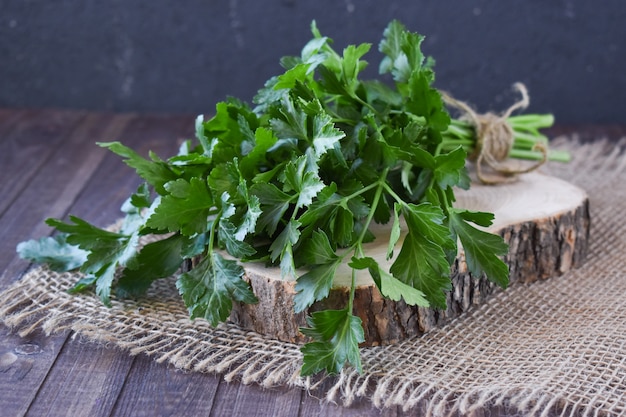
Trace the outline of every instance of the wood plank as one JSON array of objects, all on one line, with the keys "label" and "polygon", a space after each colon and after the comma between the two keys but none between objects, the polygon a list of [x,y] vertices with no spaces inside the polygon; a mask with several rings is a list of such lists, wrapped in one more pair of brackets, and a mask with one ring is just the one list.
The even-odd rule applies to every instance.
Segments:
[{"label": "wood plank", "polygon": [[166,416],[208,416],[211,412],[220,380],[220,376],[197,373],[186,373],[155,362],[152,358],[144,356],[138,356],[135,360],[132,371],[127,378],[112,415],[117,416],[133,416],[137,417]]},{"label": "wood plank", "polygon": [[[123,408],[127,405],[117,400],[135,360],[126,353],[115,349],[103,350],[92,344],[83,344],[76,348],[74,341],[68,341],[51,368],[32,405],[28,415],[60,415],[71,409],[70,415],[109,416],[116,404]],[[140,181],[131,169],[124,165],[118,156],[90,145],[99,152],[104,151],[102,163],[84,185],[79,197],[70,209],[58,217],[62,217],[71,212],[91,222],[104,226],[113,223],[120,215],[119,208],[124,201],[136,188]],[[149,149],[160,149],[165,146],[177,147],[168,143],[172,133],[180,130],[178,119],[142,117],[132,120],[122,134],[116,135],[128,145],[146,155]],[[162,380],[161,376],[147,378],[148,382]],[[141,371],[137,374],[141,379],[146,379],[146,373]],[[81,364],[81,369],[77,372],[75,364]],[[96,375],[91,379],[86,379],[89,374]],[[116,115],[115,120],[123,118]]]},{"label": "wood plank", "polygon": [[32,110],[28,110],[24,109],[19,110],[3,108],[0,108],[0,147],[3,140],[4,136],[10,133],[17,124],[22,119],[33,112]]},{"label": "wood plank", "polygon": [[0,130],[7,126],[11,124],[11,120],[18,118],[22,114],[26,112],[24,109],[20,110],[8,108],[0,108]]},{"label": "wood plank", "polygon": [[0,281],[0,290],[4,288],[24,271],[28,263],[15,257],[15,247],[21,241],[48,235],[52,230],[42,222],[48,217],[62,217],[80,194],[86,183],[103,159],[107,152],[94,146],[91,140],[101,140],[117,136],[129,120],[127,116],[118,117],[114,122],[111,115],[91,114],[80,121],[64,142],[53,142],[48,144],[54,151],[38,169],[28,182],[22,185],[19,195],[12,201],[11,205],[0,217],[0,267],[3,271]]},{"label": "wood plank", "polygon": [[[363,416],[378,417],[394,417],[404,415],[401,411],[400,407],[393,407],[382,409],[374,408],[368,398],[360,398],[348,407],[330,402],[323,398],[326,392],[332,388],[332,381],[328,380],[320,386],[317,390],[303,396],[299,416],[314,417],[332,417],[336,416],[349,417],[359,417]],[[423,415],[419,412],[411,415]],[[419,408],[413,411],[420,411]]]},{"label": "wood plank", "polygon": [[[65,148],[54,142],[50,145],[55,151],[19,195],[8,209],[0,218],[0,267],[3,271],[0,281],[0,288],[4,288],[21,275],[28,266],[28,262],[18,259],[15,253],[15,245],[20,241],[32,237],[38,237],[51,232],[42,222],[46,216],[63,216],[81,191],[89,178],[95,171],[106,152],[94,148],[92,144],[85,143],[84,137],[99,138],[118,135],[127,121],[127,116],[114,121],[111,115],[91,115],[80,122],[63,143],[72,145]],[[0,392],[12,392],[11,397],[0,396],[0,409],[11,411],[10,415],[24,415],[48,373],[66,339],[66,334],[50,337],[37,333],[23,339],[16,336],[0,338],[0,352],[8,353],[13,352],[25,343],[35,344],[44,348],[48,355],[39,355],[24,377],[29,382],[17,385],[10,379],[8,373],[0,374]]]},{"label": "wood plank", "polygon": [[65,341],[65,335],[47,337],[40,333],[35,333],[25,338],[10,333],[6,327],[0,325],[0,393],[0,405],[1,415],[10,416],[23,416],[27,411],[36,393],[51,365],[56,359],[58,352]]},{"label": "wood plank", "polygon": [[0,201],[0,215],[4,212],[30,182],[32,178],[62,144],[67,136],[71,134],[86,113],[80,112],[60,112],[43,111],[24,114],[10,127],[10,131],[1,135],[0,146],[0,193],[3,197]]},{"label": "wood plank", "polygon": [[218,388],[217,395],[218,400],[211,411],[210,416],[245,416],[249,417],[272,416],[295,416],[299,414],[300,404],[303,392],[298,389],[277,388],[271,389],[264,389],[256,385],[244,385],[240,383],[227,383],[223,380]]},{"label": "wood plank", "polygon": [[23,119],[32,115],[41,113],[41,110],[25,109],[16,109],[0,108],[0,135],[5,135],[12,131]]},{"label": "wood plank", "polygon": [[[53,368],[51,369],[28,410],[26,416],[38,417],[47,415],[52,416],[109,416],[111,411],[117,400],[119,392],[119,387],[123,384],[133,358],[123,353],[118,350],[89,343],[82,343],[78,340],[70,341],[64,341],[63,349],[59,353]],[[59,360],[68,366],[57,366]]]},{"label": "wood plank", "polygon": [[[0,408],[11,415],[22,415],[26,410],[34,394],[32,388],[41,384],[41,375],[45,375],[65,339],[64,335],[49,337],[36,333],[24,338],[11,334],[7,328],[0,326],[0,388],[4,394],[0,398]],[[53,136],[48,129],[33,129],[28,125],[34,120],[40,120],[40,111],[7,111],[3,109],[0,112],[0,157],[3,161],[0,176],[23,174],[26,164],[21,165],[14,162],[29,160],[30,166],[41,164],[55,148],[51,144],[58,143],[56,136],[60,138],[70,133],[78,123],[82,116],[77,113],[64,115],[65,117],[52,117],[56,120]],[[31,153],[30,158],[23,158],[21,146],[13,155],[10,149],[16,141],[21,143],[20,136],[25,134],[30,136],[30,146],[39,148],[39,152]],[[34,219],[25,219],[14,222],[27,227]],[[11,217],[4,217],[0,222],[0,228],[5,231],[7,218],[12,223]],[[4,278],[10,278],[4,268],[0,283],[9,284]],[[2,253],[15,258],[14,247]],[[6,192],[8,179],[4,177],[0,187]],[[5,198],[5,204],[15,203],[9,198]]]}]

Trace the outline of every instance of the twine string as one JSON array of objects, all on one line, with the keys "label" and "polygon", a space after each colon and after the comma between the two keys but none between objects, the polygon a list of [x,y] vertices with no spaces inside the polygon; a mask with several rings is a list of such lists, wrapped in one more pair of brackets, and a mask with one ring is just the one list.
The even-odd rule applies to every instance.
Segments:
[{"label": "twine string", "polygon": [[[507,181],[507,177],[529,172],[536,170],[546,162],[548,151],[545,145],[541,143],[534,144],[533,150],[541,151],[542,159],[525,168],[518,168],[510,166],[505,163],[515,142],[515,132],[507,120],[515,110],[526,108],[530,102],[528,92],[524,84],[519,82],[514,84],[513,88],[521,94],[521,98],[507,109],[500,115],[490,112],[482,114],[478,113],[466,103],[456,99],[446,93],[442,93],[442,97],[445,103],[463,112],[462,120],[467,120],[475,130],[476,136],[476,143],[475,150],[469,158],[476,161],[477,175],[481,182],[487,184],[497,184]],[[501,175],[500,177],[490,177],[485,175],[483,171],[483,163],[487,164],[491,169]]]}]

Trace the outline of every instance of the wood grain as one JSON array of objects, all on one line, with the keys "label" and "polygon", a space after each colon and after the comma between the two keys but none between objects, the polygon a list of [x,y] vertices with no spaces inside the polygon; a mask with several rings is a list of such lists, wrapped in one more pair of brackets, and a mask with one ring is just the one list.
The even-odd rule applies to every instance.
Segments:
[{"label": "wood grain", "polygon": [[66,335],[47,337],[39,332],[23,338],[11,333],[3,326],[0,330],[0,404],[1,415],[12,416],[24,416],[37,396],[42,383],[50,368],[55,361],[66,339]]},{"label": "wood grain", "polygon": [[266,416],[276,410],[281,410],[282,415],[298,415],[302,392],[283,388],[267,389],[257,388],[252,390],[240,384],[229,384],[223,381],[219,387],[217,395],[222,401],[216,404],[212,410],[210,416],[232,416],[244,415],[251,416]]},{"label": "wood grain", "polygon": [[[146,124],[149,120],[136,121],[135,116],[119,115],[96,123],[102,130],[83,145],[88,153],[81,158],[82,164],[77,168],[83,175],[73,176],[65,190],[79,189],[82,197],[56,217],[64,217],[70,212],[104,227],[120,216],[119,208],[125,200],[137,187],[139,179],[132,175],[132,170],[123,164],[120,158],[96,146],[91,140],[106,141],[122,139],[130,146],[144,150],[145,156],[151,143],[146,138],[146,133],[161,132],[153,138],[152,144],[157,149],[159,143],[166,143],[165,138],[180,127],[165,119],[158,119],[151,124],[152,129],[148,129]],[[122,382],[131,371],[133,361],[132,357],[99,350],[92,345],[80,350],[69,348],[51,367],[40,389],[46,399],[51,395],[56,399],[43,401],[36,398],[33,404],[35,415],[42,415],[49,412],[52,416],[65,409],[73,410],[72,415],[93,415],[97,412],[106,415],[110,413],[123,386],[122,383],[113,383],[105,377],[107,372],[113,372],[113,376],[122,375]],[[85,363],[92,356],[85,374],[94,373],[94,378],[81,382],[81,386],[88,386],[91,392],[100,392],[102,396],[88,396],[75,403],[78,397],[65,395],[58,392],[59,385],[74,369],[75,363]],[[83,373],[78,372],[72,379],[81,380]],[[69,198],[62,198],[58,201],[74,200]],[[109,128],[102,129],[103,124]],[[80,182],[71,186],[72,182]]]},{"label": "wood grain", "polygon": [[[92,139],[97,140],[122,129],[127,122],[127,117],[118,117],[113,123],[112,116],[93,114],[89,116],[58,118],[64,120],[53,129],[56,136],[48,137],[46,128],[35,134],[32,129],[24,129],[30,132],[30,141],[37,150],[33,151],[29,146],[24,152],[20,146],[16,148],[13,141],[2,141],[1,154],[13,155],[9,158],[20,162],[14,168],[19,174],[29,178],[21,181],[18,193],[0,218],[0,264],[5,274],[10,274],[15,278],[27,267],[27,263],[15,257],[15,247],[20,241],[50,235],[51,229],[43,223],[47,217],[64,217],[107,152],[94,146]],[[22,166],[36,166],[37,168],[20,171]],[[47,119],[43,117],[32,117],[37,121]],[[3,178],[2,183],[12,181],[8,178]],[[0,289],[9,282],[0,282]],[[28,156],[19,156],[23,152]]]},{"label": "wood grain", "polygon": [[121,390],[113,415],[143,417],[150,417],[155,415],[155,410],[158,410],[158,416],[208,416],[213,408],[216,401],[220,377],[212,375],[206,375],[198,373],[186,373],[158,363],[145,356],[138,356],[134,361]]},{"label": "wood grain", "polygon": [[[110,349],[92,344],[81,343],[79,339],[65,344],[59,358],[54,364],[28,410],[27,416],[85,416],[108,415],[116,404],[120,388],[124,382],[133,357],[121,354],[117,349]],[[70,385],[66,384],[67,380],[74,382]]]},{"label": "wood grain", "polygon": [[[43,231],[40,225],[46,212],[54,205],[66,210],[72,202],[58,200],[58,196],[52,193],[56,186],[55,180],[72,177],[72,170],[58,170],[51,166],[50,157],[71,135],[72,131],[81,124],[82,114],[28,111],[16,118],[17,123],[0,142],[0,154],[8,169],[1,169],[2,185],[12,181],[14,175],[22,176],[20,187],[6,187],[5,192],[13,197],[8,200],[8,205],[0,217],[0,266],[3,272],[0,281],[0,288],[4,288],[24,272],[29,264],[18,259],[15,253],[15,247],[18,242],[30,237],[35,237],[38,231]],[[18,373],[21,383],[16,385],[9,372],[0,375],[0,392],[9,392],[15,395],[0,396],[0,409],[5,410],[13,404],[19,405],[15,415],[22,415],[28,410],[30,403],[35,397],[42,383],[65,341],[66,335],[46,337],[38,332],[26,338],[14,336],[0,338],[0,352],[7,357],[14,355],[17,359],[10,369],[19,369]],[[25,356],[21,346],[39,346],[39,349]],[[53,127],[46,127],[49,120],[53,120]],[[24,149],[19,145],[24,144]]]},{"label": "wood grain", "polygon": [[0,213],[4,212],[20,192],[30,183],[33,176],[40,171],[57,149],[62,148],[66,138],[71,135],[72,131],[84,115],[77,113],[55,113],[49,112],[39,117],[29,117],[25,115],[14,123],[9,133],[4,135],[1,143],[0,164],[2,168],[0,175],[0,193],[3,197],[0,201]]},{"label": "wood grain", "polygon": [[[457,191],[456,207],[494,213],[495,220],[489,231],[502,235],[510,247],[505,262],[509,265],[511,285],[518,282],[527,283],[560,274],[583,263],[586,254],[589,234],[589,210],[586,192],[560,179],[536,173],[519,176],[517,181],[496,186],[476,184],[468,190]],[[390,344],[425,333],[448,322],[474,306],[485,302],[498,288],[485,277],[474,277],[468,271],[462,249],[451,269],[452,290],[447,295],[447,309],[441,310],[407,305],[403,300],[397,301],[384,299],[367,271],[358,271],[353,313],[360,317],[364,328],[366,346]],[[282,278],[279,268],[268,268],[263,264],[245,264],[246,276],[259,300],[257,304],[236,303],[230,320],[243,327],[284,341],[301,342],[308,340],[298,329],[306,326],[306,315],[324,309],[342,309],[346,305],[352,272],[346,263],[340,266],[335,276],[334,286],[327,299],[317,302],[309,309],[300,313],[294,313],[295,281]],[[364,246],[366,255],[375,259],[387,271],[393,261],[386,258],[390,225],[378,225],[371,229],[378,239]],[[403,237],[395,247],[395,253],[399,252]]]}]

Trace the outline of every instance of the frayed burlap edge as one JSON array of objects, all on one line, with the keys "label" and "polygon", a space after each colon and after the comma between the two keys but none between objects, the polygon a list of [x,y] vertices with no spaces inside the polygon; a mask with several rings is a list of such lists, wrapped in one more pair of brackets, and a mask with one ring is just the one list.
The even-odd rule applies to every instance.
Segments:
[{"label": "frayed burlap edge", "polygon": [[558,138],[552,145],[572,152],[573,162],[566,165],[550,164],[551,173],[579,185],[590,194],[592,209],[592,238],[589,259],[585,266],[559,277],[529,285],[518,285],[496,295],[484,305],[429,334],[391,346],[362,349],[363,374],[347,368],[334,378],[300,378],[301,355],[298,345],[272,340],[227,323],[213,329],[203,320],[190,321],[175,288],[173,279],[160,280],[150,290],[146,297],[138,300],[113,300],[113,308],[105,308],[94,295],[71,295],[66,292],[77,279],[75,275],[54,273],[44,268],[33,269],[3,293],[0,303],[0,320],[23,336],[41,328],[47,335],[71,330],[76,335],[95,342],[116,345],[133,355],[145,354],[184,370],[222,374],[227,381],[236,380],[268,387],[282,385],[315,389],[324,385],[326,400],[349,405],[360,397],[368,397],[376,407],[401,406],[405,411],[419,406],[428,415],[467,413],[488,406],[501,406],[530,415],[546,415],[557,410],[564,415],[620,415],[626,413],[626,316],[626,272],[620,258],[626,251],[626,229],[620,219],[626,212],[626,141],[581,143],[575,138]]},{"label": "frayed burlap edge", "polygon": [[173,278],[159,281],[150,290],[146,297],[138,300],[112,300],[112,308],[106,308],[95,294],[71,295],[67,291],[78,279],[74,273],[56,273],[45,267],[39,267],[29,272],[2,294],[0,317],[4,324],[24,337],[39,329],[49,335],[71,330],[77,336],[99,343],[115,345],[133,355],[142,354],[153,356],[158,363],[168,362],[178,368],[191,371],[223,374],[227,382],[237,378],[246,384],[259,383],[265,387],[280,385],[311,387],[310,383],[298,376],[301,357],[299,346],[277,342],[252,332],[245,331],[230,323],[225,323],[213,329],[205,320],[191,321],[175,287]]}]

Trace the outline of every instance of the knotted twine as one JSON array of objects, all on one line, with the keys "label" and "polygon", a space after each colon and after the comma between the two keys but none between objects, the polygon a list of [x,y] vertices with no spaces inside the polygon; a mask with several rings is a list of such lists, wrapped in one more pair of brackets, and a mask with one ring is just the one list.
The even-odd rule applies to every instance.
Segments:
[{"label": "knotted twine", "polygon": [[[446,93],[442,93],[442,97],[445,103],[463,112],[461,119],[469,122],[475,130],[476,138],[475,152],[469,158],[476,161],[477,177],[483,184],[497,184],[506,181],[506,177],[529,172],[535,170],[545,163],[547,159],[547,147],[541,143],[534,145],[533,149],[542,152],[542,159],[526,168],[516,168],[502,163],[507,160],[515,140],[515,132],[507,120],[515,110],[527,108],[530,101],[526,87],[520,82],[514,84],[513,88],[521,94],[521,98],[500,115],[490,112],[479,114],[466,103],[456,99]],[[495,171],[505,177],[488,177],[483,172],[483,162]]]}]

